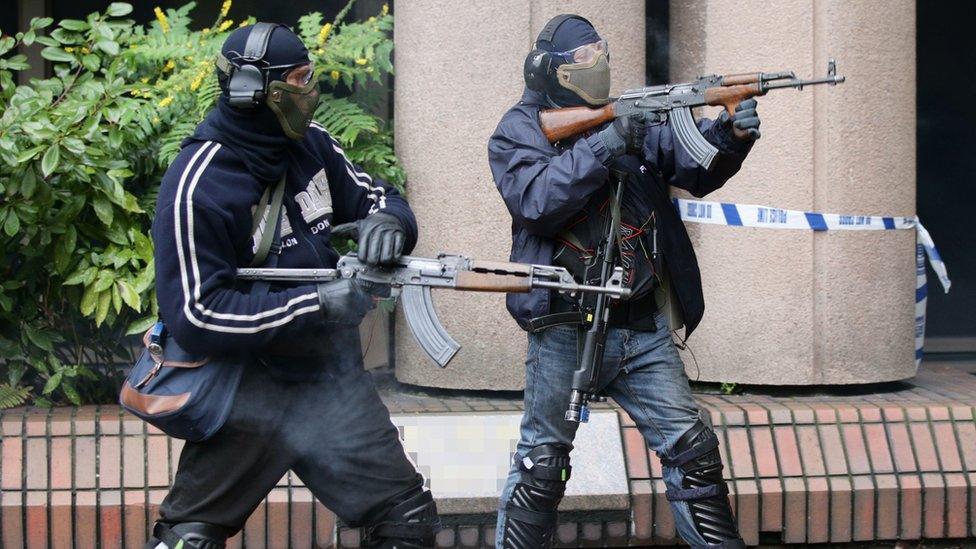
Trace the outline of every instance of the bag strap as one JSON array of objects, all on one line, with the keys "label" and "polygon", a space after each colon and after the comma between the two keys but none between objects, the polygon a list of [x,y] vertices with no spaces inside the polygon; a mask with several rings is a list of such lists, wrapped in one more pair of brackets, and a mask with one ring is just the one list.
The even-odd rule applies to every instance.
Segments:
[{"label": "bag strap", "polygon": [[258,267],[265,263],[271,250],[272,244],[277,238],[279,229],[285,183],[285,174],[274,186],[269,186],[264,192],[252,217],[252,225],[256,231],[267,212],[267,221],[253,259],[250,264],[251,267]]}]

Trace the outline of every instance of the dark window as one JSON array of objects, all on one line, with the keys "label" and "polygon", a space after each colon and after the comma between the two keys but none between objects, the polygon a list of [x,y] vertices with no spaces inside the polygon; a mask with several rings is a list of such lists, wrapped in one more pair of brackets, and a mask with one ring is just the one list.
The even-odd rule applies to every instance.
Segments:
[{"label": "dark window", "polygon": [[[976,94],[976,50],[970,42],[972,18],[960,15],[971,12],[971,2],[967,0],[946,0],[942,2],[917,2],[917,181],[918,215],[932,235],[947,266],[953,285],[950,294],[944,295],[933,273],[929,270],[927,335],[931,337],[971,337],[970,350],[976,351],[976,226],[976,217],[970,209],[976,207],[976,186],[973,181],[976,170],[976,155],[972,151],[976,144],[976,111],[972,108]],[[940,346],[931,347],[927,342],[926,349],[936,350]]]},{"label": "dark window", "polygon": [[646,0],[645,6],[646,20],[646,85],[669,84],[669,0]]}]

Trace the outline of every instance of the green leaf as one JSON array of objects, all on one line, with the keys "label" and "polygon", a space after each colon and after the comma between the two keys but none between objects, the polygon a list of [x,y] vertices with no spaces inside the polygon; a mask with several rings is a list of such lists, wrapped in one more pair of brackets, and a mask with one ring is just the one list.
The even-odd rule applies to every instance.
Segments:
[{"label": "green leaf", "polygon": [[39,145],[28,149],[22,152],[17,158],[17,163],[21,164],[29,161],[42,151],[49,148],[42,145]]},{"label": "green leaf", "polygon": [[25,324],[24,329],[27,336],[31,343],[48,352],[53,352],[53,348],[52,341],[49,335],[37,329],[29,324]]},{"label": "green leaf", "polygon": [[98,300],[98,292],[94,291],[94,286],[88,286],[85,290],[80,305],[80,312],[85,316],[90,316],[95,310]]},{"label": "green leaf", "polygon": [[123,302],[117,284],[111,287],[112,305],[114,307],[116,314],[120,313],[122,308]]},{"label": "green leaf", "polygon": [[58,388],[61,382],[63,375],[61,371],[58,371],[49,378],[45,384],[42,392],[44,395],[48,395]]},{"label": "green leaf", "polygon": [[92,267],[84,268],[80,267],[70,275],[62,284],[66,286],[75,285],[83,283],[87,284],[91,282],[87,280],[96,269]]},{"label": "green leaf", "polygon": [[106,291],[99,294],[98,302],[96,307],[95,318],[96,326],[101,326],[108,314],[112,299],[111,291]]},{"label": "green leaf", "polygon": [[108,54],[114,56],[119,54],[120,49],[118,43],[112,40],[105,39],[97,41],[95,47]]},{"label": "green leaf", "polygon": [[66,19],[59,22],[59,26],[71,31],[83,31],[87,30],[91,27],[87,22],[79,20]]},{"label": "green leaf", "polygon": [[75,57],[61,49],[53,46],[49,46],[44,48],[41,52],[42,57],[53,62],[65,62],[70,63],[75,61]]},{"label": "green leaf", "polygon": [[101,60],[99,56],[94,54],[87,54],[82,57],[82,65],[88,70],[93,72],[98,70],[101,64]]},{"label": "green leaf", "polygon": [[56,144],[51,146],[43,156],[41,164],[42,175],[46,178],[56,169],[60,158],[60,147]]},{"label": "green leaf", "polygon": [[99,274],[98,278],[94,286],[94,290],[97,292],[102,292],[106,290],[112,286],[115,281],[115,276],[113,272],[108,270],[102,270]]},{"label": "green leaf", "polygon": [[45,46],[53,46],[55,47],[59,45],[58,41],[48,36],[37,36],[35,41]]},{"label": "green leaf", "polygon": [[61,383],[61,388],[65,395],[68,399],[73,405],[78,406],[82,404],[80,395],[70,380],[64,380],[62,384]]},{"label": "green leaf", "polygon": [[106,226],[111,226],[112,224],[114,214],[111,202],[103,196],[97,196],[93,201],[93,206],[96,214],[101,222]]},{"label": "green leaf", "polygon": [[28,169],[25,173],[21,181],[21,186],[20,191],[24,198],[31,198],[36,190],[37,178],[33,169]]},{"label": "green leaf", "polygon": [[20,225],[19,219],[17,213],[11,209],[8,213],[6,220],[4,224],[4,231],[8,236],[12,237],[16,235],[19,231]]},{"label": "green leaf", "polygon": [[108,7],[106,11],[107,14],[112,17],[121,17],[129,14],[133,11],[133,7],[130,4],[122,2],[112,2]]},{"label": "green leaf", "polygon": [[130,323],[126,330],[126,335],[142,334],[146,331],[156,322],[157,318],[153,313]]},{"label": "green leaf", "polygon": [[49,26],[53,23],[53,19],[49,17],[40,17],[42,18],[33,17],[30,22],[29,25],[31,29],[37,30],[45,28]]},{"label": "green leaf", "polygon": [[126,305],[136,311],[141,311],[141,299],[139,295],[131,285],[126,280],[118,280],[117,286],[121,296]]}]

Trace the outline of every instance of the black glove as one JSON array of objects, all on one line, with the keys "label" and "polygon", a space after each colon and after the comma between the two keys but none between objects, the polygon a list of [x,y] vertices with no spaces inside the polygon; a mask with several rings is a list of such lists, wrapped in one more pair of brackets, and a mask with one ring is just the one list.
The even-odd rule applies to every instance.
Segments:
[{"label": "black glove", "polygon": [[366,286],[362,283],[353,279],[340,279],[323,284],[319,284],[317,288],[319,301],[323,318],[327,322],[353,326],[357,326],[368,311],[374,307],[374,301]]},{"label": "black glove", "polygon": [[749,99],[739,103],[736,108],[736,112],[731,118],[732,124],[736,131],[733,132],[736,137],[745,141],[753,141],[758,140],[761,136],[759,129],[761,122],[756,110],[757,102],[755,99]]},{"label": "black glove", "polygon": [[646,126],[644,113],[634,113],[629,116],[616,118],[611,125],[598,133],[612,156],[617,157],[625,153],[640,154],[646,134]]},{"label": "black glove", "polygon": [[398,218],[390,214],[382,213],[374,213],[359,221],[358,258],[370,266],[393,264],[401,257],[406,234]]}]

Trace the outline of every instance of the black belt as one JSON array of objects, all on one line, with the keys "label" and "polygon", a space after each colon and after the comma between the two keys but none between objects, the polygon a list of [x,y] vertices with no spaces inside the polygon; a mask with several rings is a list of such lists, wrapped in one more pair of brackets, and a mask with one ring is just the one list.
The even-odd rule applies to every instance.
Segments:
[{"label": "black belt", "polygon": [[[656,331],[656,324],[654,318],[654,314],[657,310],[654,292],[650,292],[635,300],[611,302],[608,323],[609,327],[646,331]],[[571,301],[555,293],[550,300],[550,314],[530,319],[528,323],[529,331],[535,333],[556,325],[589,325],[591,320],[589,311],[580,310],[578,303]]]}]

